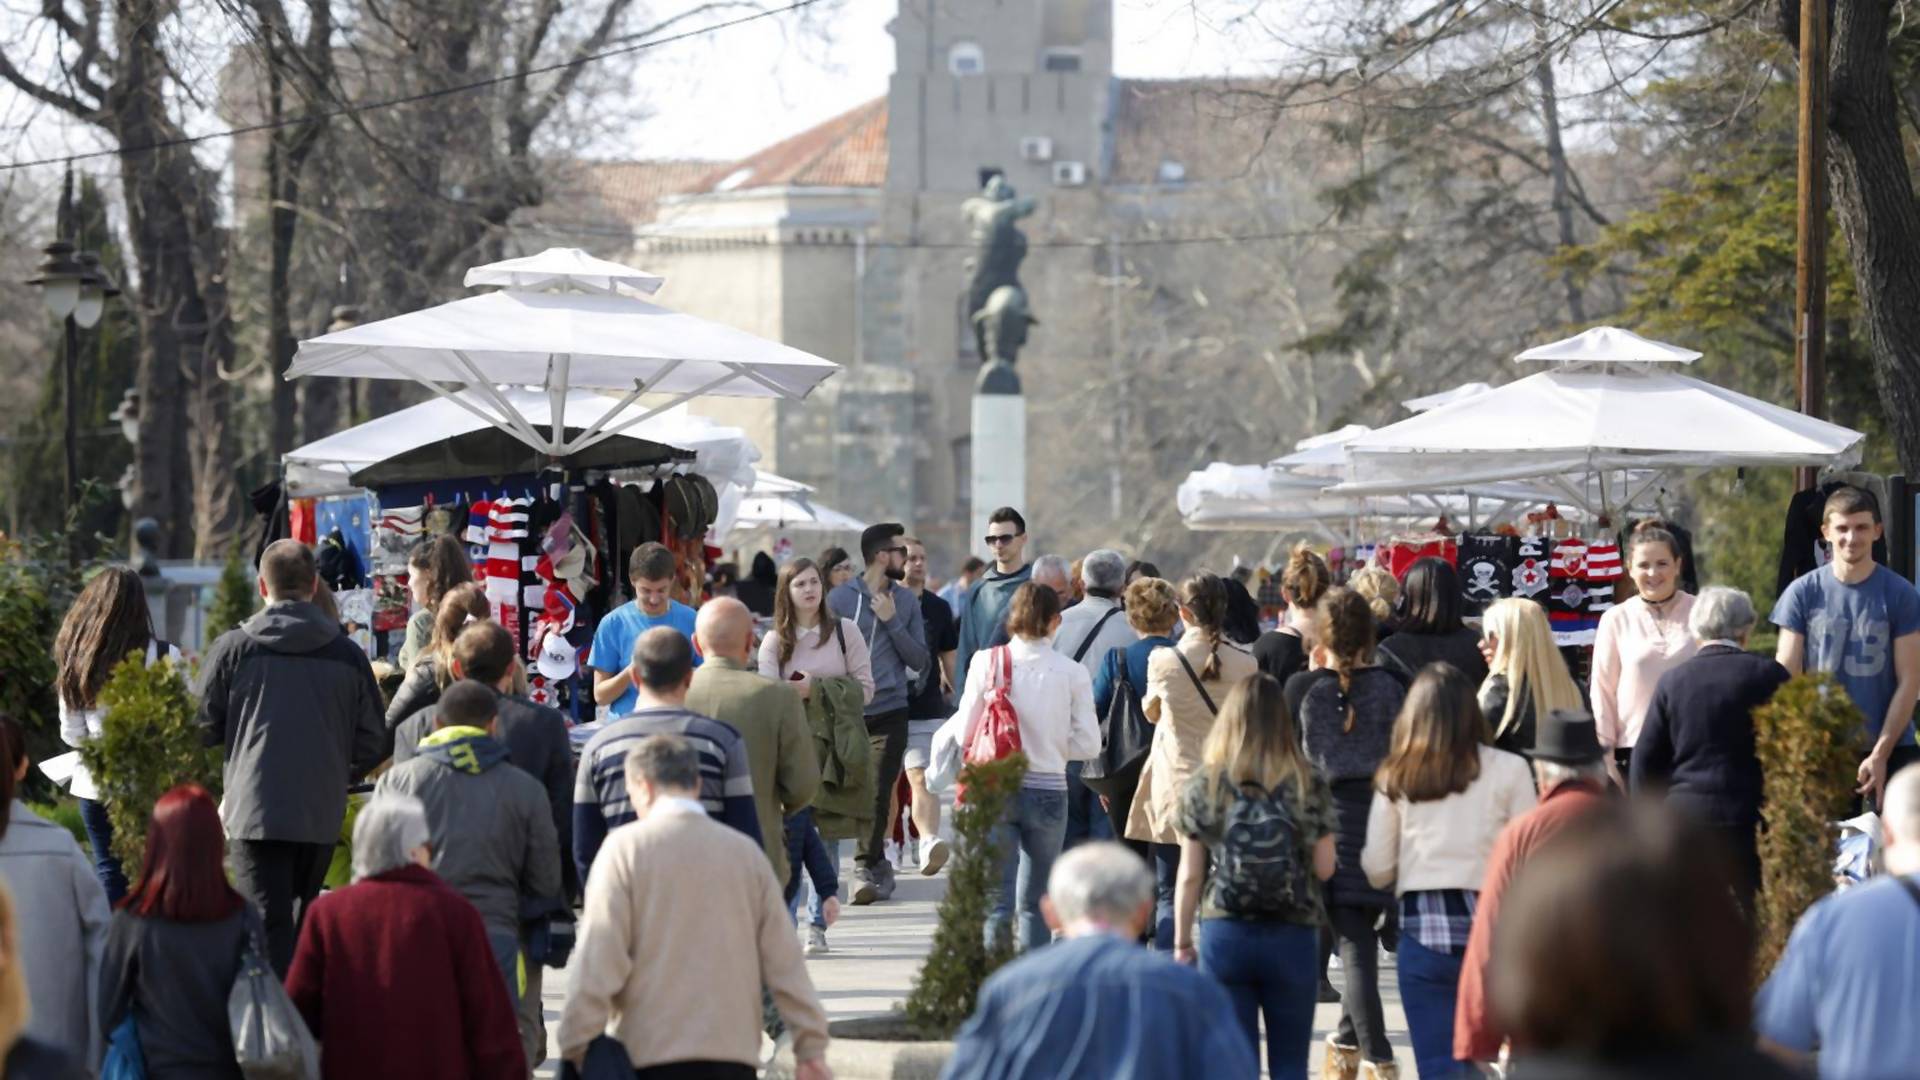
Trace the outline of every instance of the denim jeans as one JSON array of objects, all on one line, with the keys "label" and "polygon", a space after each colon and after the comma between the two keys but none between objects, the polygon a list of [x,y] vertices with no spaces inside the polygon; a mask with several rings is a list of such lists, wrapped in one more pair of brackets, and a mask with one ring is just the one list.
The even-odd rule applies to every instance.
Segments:
[{"label": "denim jeans", "polygon": [[1318,948],[1318,930],[1312,926],[1266,921],[1213,918],[1201,922],[1198,944],[1199,968],[1219,981],[1233,1002],[1234,1012],[1257,1056],[1259,1026],[1264,1015],[1267,1038],[1267,1071],[1274,1080],[1306,1080],[1319,981],[1314,967]]},{"label": "denim jeans", "polygon": [[1172,953],[1174,938],[1174,905],[1180,854],[1180,845],[1153,843],[1148,848],[1155,875],[1156,902],[1153,945],[1156,950],[1165,953]]},{"label": "denim jeans", "polygon": [[1083,763],[1078,761],[1067,763],[1068,801],[1068,817],[1066,835],[1063,850],[1084,842],[1114,839],[1113,827],[1106,810],[1101,806],[1098,795],[1084,784],[1081,778]]},{"label": "denim jeans", "polygon": [[1398,981],[1419,1077],[1424,1080],[1468,1075],[1466,1065],[1453,1057],[1455,1008],[1462,958],[1426,948],[1403,930],[1397,951]]},{"label": "denim jeans", "polygon": [[[824,900],[820,885],[813,876],[796,865],[795,870],[796,887],[788,900],[789,910],[797,925],[802,898],[806,898],[809,925],[825,930],[827,925],[823,908]],[[821,840],[827,856],[835,866],[839,866],[841,855],[841,840]]]},{"label": "denim jeans", "polygon": [[79,799],[80,814],[93,857],[95,873],[106,893],[110,906],[117,906],[130,887],[121,862],[111,851],[113,832],[106,808],[103,802],[86,799]]},{"label": "denim jeans", "polygon": [[1010,803],[1005,817],[990,835],[1002,866],[1002,888],[985,928],[989,943],[1005,937],[1017,907],[1019,931],[1016,945],[1027,951],[1048,943],[1052,938],[1040,912],[1039,901],[1046,891],[1048,877],[1064,843],[1067,813],[1067,791],[1023,787]]}]

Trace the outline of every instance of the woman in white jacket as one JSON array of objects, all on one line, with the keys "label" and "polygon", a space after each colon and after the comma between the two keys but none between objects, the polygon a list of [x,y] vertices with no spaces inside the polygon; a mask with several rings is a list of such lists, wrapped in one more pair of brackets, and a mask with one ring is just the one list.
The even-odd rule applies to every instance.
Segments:
[{"label": "woman in white jacket", "polygon": [[1531,768],[1521,756],[1487,745],[1488,733],[1472,680],[1448,663],[1432,663],[1419,672],[1396,719],[1390,750],[1378,770],[1361,865],[1373,887],[1395,889],[1399,910],[1398,979],[1419,1075],[1425,1080],[1468,1074],[1470,1068],[1452,1057],[1457,984],[1478,894],[1496,838],[1508,822],[1536,805]]},{"label": "woman in white jacket", "polygon": [[[113,669],[130,656],[139,655],[149,665],[162,658],[179,659],[179,651],[155,639],[144,589],[138,575],[127,566],[111,565],[101,570],[79,594],[65,617],[54,644],[57,672],[55,687],[62,740],[73,748],[100,736],[106,711],[97,700]],[[129,888],[120,860],[111,852],[112,828],[95,782],[84,766],[75,766],[68,788],[77,801],[92,851],[94,870],[111,904],[117,904]]]},{"label": "woman in white jacket", "polygon": [[1009,603],[1007,623],[1011,644],[980,653],[969,667],[956,718],[969,736],[982,717],[988,690],[1005,678],[1028,765],[1022,786],[992,838],[1004,866],[1001,894],[987,924],[988,940],[998,940],[1007,933],[1017,900],[1020,925],[1018,947],[1031,950],[1051,940],[1039,907],[1053,863],[1064,845],[1067,813],[1067,762],[1089,760],[1101,750],[1101,737],[1094,712],[1091,679],[1084,666],[1052,649],[1052,640],[1060,625],[1060,600],[1050,588],[1030,582],[1021,586]]}]

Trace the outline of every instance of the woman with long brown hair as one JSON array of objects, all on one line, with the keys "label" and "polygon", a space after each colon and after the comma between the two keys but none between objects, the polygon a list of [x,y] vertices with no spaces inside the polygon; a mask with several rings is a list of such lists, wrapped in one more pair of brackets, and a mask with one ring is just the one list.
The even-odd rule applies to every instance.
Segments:
[{"label": "woman with long brown hair", "polygon": [[1215,722],[1218,705],[1233,685],[1259,670],[1250,652],[1224,639],[1228,602],[1226,589],[1220,577],[1203,571],[1186,578],[1179,590],[1178,611],[1185,630],[1175,646],[1155,649],[1148,659],[1142,706],[1145,718],[1155,726],[1152,741],[1128,814],[1126,838],[1149,843],[1156,874],[1156,947],[1167,952],[1173,948],[1175,894],[1180,857],[1179,800],[1189,777],[1200,764],[1204,743]]},{"label": "woman with long brown hair", "polygon": [[[868,643],[852,619],[834,618],[824,603],[827,587],[820,569],[812,560],[802,557],[791,560],[777,575],[773,625],[760,644],[757,667],[762,676],[787,683],[805,698],[811,697],[815,679],[850,678],[861,684],[864,704],[871,701],[874,690]],[[807,955],[830,952],[825,930],[837,919],[839,842],[821,839],[810,806],[786,818],[790,871],[785,893],[790,910],[797,914],[803,865],[814,888],[809,908]]]},{"label": "woman with long brown hair", "polygon": [[129,1015],[133,1016],[148,1075],[155,1078],[239,1078],[227,1009],[229,991],[239,972],[253,914],[227,880],[224,865],[224,836],[213,797],[198,785],[184,784],[167,791],[155,804],[149,825],[142,876],[113,918],[107,941],[100,991],[102,1029],[110,1034]]},{"label": "woman with long brown hair", "polygon": [[1316,612],[1311,670],[1295,675],[1285,686],[1285,697],[1308,756],[1329,782],[1334,800],[1338,865],[1327,886],[1328,919],[1340,952],[1344,982],[1339,1029],[1328,1037],[1326,1076],[1353,1078],[1364,1065],[1377,1078],[1396,1075],[1378,990],[1378,924],[1393,898],[1369,884],[1358,863],[1366,838],[1374,775],[1389,749],[1394,722],[1406,695],[1406,681],[1376,663],[1374,616],[1366,599],[1345,587],[1333,587],[1322,596]]},{"label": "woman with long brown hair", "polygon": [[1590,681],[1594,717],[1601,744],[1609,750],[1608,769],[1615,783],[1624,790],[1630,770],[1631,754],[1661,677],[1694,655],[1701,646],[1688,629],[1695,597],[1680,587],[1685,566],[1677,538],[1655,521],[1638,525],[1627,545],[1626,568],[1637,594],[1605,611],[1595,636]]},{"label": "woman with long brown hair", "polygon": [[403,671],[409,671],[432,640],[438,611],[447,593],[457,586],[473,581],[472,563],[465,546],[457,537],[443,534],[416,544],[408,558],[408,587],[415,610],[407,625],[405,639],[396,657],[396,666]]},{"label": "woman with long brown hair", "polygon": [[[85,586],[68,611],[57,634],[54,651],[57,667],[55,686],[62,741],[75,748],[101,734],[105,713],[96,702],[114,667],[131,656],[140,655],[146,664],[181,656],[178,650],[155,639],[143,585],[134,570],[121,565],[106,566]],[[82,766],[75,769],[68,788],[77,801],[93,855],[94,871],[113,904],[126,893],[127,883],[120,860],[112,853],[112,827],[91,774]]]},{"label": "woman with long brown hair", "polygon": [[[1257,673],[1237,683],[1227,696],[1181,799],[1181,856],[1176,895],[1175,957],[1184,962],[1196,961],[1226,987],[1248,1040],[1256,1045],[1263,1014],[1267,1036],[1267,1066],[1270,1077],[1305,1080],[1318,990],[1316,958],[1319,929],[1324,920],[1320,885],[1335,868],[1334,817],[1330,789],[1304,754],[1285,705],[1282,686],[1268,674]],[[1194,932],[1196,908],[1202,921],[1196,952]]]},{"label": "woman with long brown hair", "polygon": [[1447,663],[1433,663],[1418,674],[1395,721],[1391,749],[1378,770],[1361,865],[1372,885],[1396,891],[1401,929],[1397,952],[1399,986],[1421,1078],[1462,1075],[1471,1068],[1453,1057],[1456,993],[1476,900],[1496,838],[1507,823],[1536,804],[1532,773],[1524,757],[1488,746],[1486,726],[1471,679]]},{"label": "woman with long brown hair", "polygon": [[[425,650],[408,673],[405,681],[390,703],[385,717],[390,732],[416,712],[437,702],[441,693],[453,680],[451,657],[453,644],[468,623],[492,619],[493,609],[480,583],[469,582],[452,588],[443,599],[435,619],[433,633]],[[516,660],[514,694],[525,693],[524,667]]]}]

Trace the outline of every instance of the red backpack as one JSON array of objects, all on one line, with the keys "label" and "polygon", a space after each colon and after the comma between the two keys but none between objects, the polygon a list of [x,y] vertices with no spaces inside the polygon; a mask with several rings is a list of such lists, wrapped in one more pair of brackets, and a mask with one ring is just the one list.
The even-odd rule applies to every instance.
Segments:
[{"label": "red backpack", "polygon": [[[989,684],[984,694],[981,711],[962,744],[962,763],[980,763],[1000,760],[1023,750],[1017,714],[1010,697],[1011,681],[1011,651],[1003,645],[989,651],[987,661],[990,666]],[[957,798],[963,797],[965,791],[957,788]]]}]

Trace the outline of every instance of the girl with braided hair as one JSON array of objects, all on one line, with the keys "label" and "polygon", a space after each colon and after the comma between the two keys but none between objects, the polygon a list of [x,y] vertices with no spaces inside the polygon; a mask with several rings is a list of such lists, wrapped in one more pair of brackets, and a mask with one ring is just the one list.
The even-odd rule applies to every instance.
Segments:
[{"label": "girl with braided hair", "polygon": [[1395,1077],[1392,1047],[1386,1035],[1378,984],[1379,926],[1394,901],[1391,895],[1370,885],[1360,865],[1373,798],[1373,777],[1389,752],[1395,720],[1407,694],[1407,680],[1376,662],[1376,621],[1367,599],[1349,588],[1328,588],[1316,609],[1311,669],[1291,677],[1283,692],[1309,758],[1331,786],[1336,820],[1335,843],[1339,863],[1326,888],[1327,914],[1342,958],[1344,982],[1339,1029],[1329,1036],[1323,1075],[1334,1077],[1376,1076]]},{"label": "girl with braided hair", "polygon": [[1155,649],[1148,657],[1146,685],[1141,700],[1143,714],[1155,727],[1152,743],[1128,814],[1125,838],[1148,843],[1156,874],[1155,947],[1170,952],[1173,946],[1175,890],[1180,859],[1179,800],[1188,778],[1198,766],[1218,708],[1234,685],[1259,671],[1251,652],[1224,638],[1229,599],[1221,577],[1201,571],[1188,578],[1178,590],[1178,610],[1185,632],[1174,646]]}]

